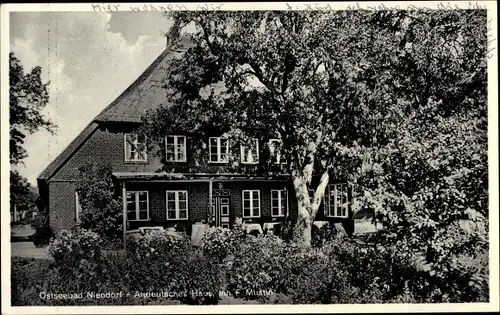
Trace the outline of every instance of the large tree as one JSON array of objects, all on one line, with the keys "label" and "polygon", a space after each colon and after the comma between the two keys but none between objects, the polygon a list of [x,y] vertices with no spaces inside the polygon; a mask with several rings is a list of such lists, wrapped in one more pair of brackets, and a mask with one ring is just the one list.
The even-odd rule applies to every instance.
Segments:
[{"label": "large tree", "polygon": [[[370,189],[380,189],[395,196],[375,205],[362,198],[356,207],[373,209],[382,220],[390,210],[401,206],[401,199],[411,199],[413,190],[403,185],[395,186],[397,167],[386,154],[382,168],[368,171],[369,162],[382,157],[381,150],[393,147],[392,155],[398,148],[394,148],[394,143],[406,137],[414,128],[432,125],[434,119],[446,119],[458,112],[466,112],[484,99],[485,44],[481,29],[484,16],[476,11],[437,12],[399,11],[327,11],[252,11],[248,12],[176,12],[172,14],[174,23],[168,33],[174,46],[181,41],[186,26],[191,29],[190,36],[194,46],[168,67],[165,84],[171,104],[146,117],[146,128],[153,139],[160,139],[170,131],[185,131],[201,137],[208,130],[218,130],[233,138],[243,141],[251,137],[261,138],[271,136],[282,140],[281,151],[287,158],[287,168],[292,177],[299,208],[295,239],[303,246],[309,246],[312,224],[324,195],[325,188],[332,176],[348,178],[359,195]],[[482,108],[476,110],[477,117],[485,114]],[[309,197],[309,188],[315,191],[312,201]],[[430,185],[416,180],[411,185]],[[451,129],[441,129],[442,133],[449,134]],[[374,185],[374,180],[382,181],[383,185]],[[474,92],[479,97],[475,102]]]},{"label": "large tree", "polygon": [[[26,136],[35,132],[41,129],[45,129],[52,133],[55,129],[55,125],[49,120],[43,116],[42,111],[47,105],[49,100],[48,91],[48,83],[42,83],[40,66],[34,67],[29,73],[25,73],[24,69],[19,59],[15,57],[14,53],[9,53],[9,80],[10,92],[9,96],[10,148],[10,164],[13,166],[23,163],[23,159],[27,157],[27,152],[23,146]],[[11,200],[11,210],[19,202],[29,197],[29,190],[30,186],[29,182],[16,171],[11,170],[10,174]]]}]

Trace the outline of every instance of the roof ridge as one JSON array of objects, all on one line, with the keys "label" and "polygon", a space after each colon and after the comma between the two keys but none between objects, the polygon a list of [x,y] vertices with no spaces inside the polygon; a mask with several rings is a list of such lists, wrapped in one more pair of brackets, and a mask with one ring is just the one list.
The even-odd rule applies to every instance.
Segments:
[{"label": "roof ridge", "polygon": [[127,89],[126,89],[98,114],[92,121],[106,121],[99,119],[104,117],[109,110],[115,106],[126,96],[133,90],[138,86],[150,75],[169,53],[174,52],[169,45],[169,47],[165,48],[161,54],[151,63],[133,83],[129,85]]}]

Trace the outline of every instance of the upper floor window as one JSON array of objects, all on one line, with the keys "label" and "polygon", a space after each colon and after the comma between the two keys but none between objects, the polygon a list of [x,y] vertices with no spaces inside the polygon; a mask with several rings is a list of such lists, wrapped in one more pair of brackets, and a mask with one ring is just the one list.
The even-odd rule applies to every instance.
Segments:
[{"label": "upper floor window", "polygon": [[170,162],[186,162],[186,136],[176,136],[172,135],[166,137],[166,160]]},{"label": "upper floor window", "polygon": [[180,191],[166,191],[166,202],[167,220],[184,220],[188,219],[188,195],[187,191],[184,190]]},{"label": "upper floor window", "polygon": [[243,208],[243,218],[249,218],[260,217],[260,191],[258,190],[243,190],[242,192]]},{"label": "upper floor window", "polygon": [[286,201],[287,200],[286,195],[286,191],[284,190],[271,190],[271,213],[273,217],[277,217],[284,216],[287,204]]},{"label": "upper floor window", "polygon": [[249,144],[242,144],[240,145],[241,157],[241,162],[245,164],[254,164],[258,163],[259,159],[259,151],[258,140],[256,139],[251,139]]},{"label": "upper floor window", "polygon": [[127,220],[132,221],[142,221],[149,220],[149,202],[148,191],[126,191],[126,197],[127,201],[126,202]]},{"label": "upper floor window", "polygon": [[332,184],[327,186],[325,191],[324,206],[325,216],[330,217],[344,218],[348,217],[348,187],[346,183],[342,184]]},{"label": "upper floor window", "polygon": [[124,134],[125,157],[125,161],[147,161],[147,154],[146,137],[135,134]]},{"label": "upper floor window", "polygon": [[227,138],[217,137],[210,137],[209,140],[209,161],[215,163],[227,163],[228,161],[229,142]]},{"label": "upper floor window", "polygon": [[282,155],[282,141],[279,139],[270,139],[269,141],[269,145],[271,161],[272,164],[286,164],[286,162]]}]

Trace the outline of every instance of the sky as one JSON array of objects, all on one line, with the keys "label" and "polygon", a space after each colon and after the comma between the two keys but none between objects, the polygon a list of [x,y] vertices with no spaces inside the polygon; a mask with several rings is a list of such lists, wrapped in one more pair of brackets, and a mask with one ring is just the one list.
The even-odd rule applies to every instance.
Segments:
[{"label": "sky", "polygon": [[26,72],[38,65],[42,67],[42,80],[50,81],[49,88],[50,102],[43,111],[44,115],[58,126],[55,136],[43,130],[27,136],[24,146],[28,155],[23,164],[15,168],[36,187],[36,179],[46,166],[54,160],[85,127],[96,116],[137,78],[165,48],[166,40],[162,34],[170,28],[171,22],[159,12],[117,12],[113,13],[95,12],[11,12],[10,17],[10,49],[22,63]]}]

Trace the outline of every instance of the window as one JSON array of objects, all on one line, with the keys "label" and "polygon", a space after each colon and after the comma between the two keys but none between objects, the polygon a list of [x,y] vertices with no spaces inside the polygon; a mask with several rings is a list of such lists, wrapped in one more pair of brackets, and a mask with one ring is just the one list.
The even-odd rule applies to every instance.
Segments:
[{"label": "window", "polygon": [[82,211],[81,206],[79,200],[78,192],[76,190],[75,192],[75,222],[78,223],[80,222],[80,215]]},{"label": "window", "polygon": [[166,136],[166,160],[170,162],[186,162],[186,136]]},{"label": "window", "polygon": [[245,164],[254,164],[258,163],[259,157],[259,152],[258,139],[251,139],[250,141],[250,145],[246,145],[242,144],[240,145],[241,157],[241,162]]},{"label": "window", "polygon": [[210,138],[209,139],[209,161],[215,163],[227,163],[228,161],[228,139],[226,138],[216,137],[212,137]]},{"label": "window", "polygon": [[140,136],[136,134],[124,134],[125,154],[125,161],[147,161],[147,157],[146,138],[145,136]]},{"label": "window", "polygon": [[278,217],[283,216],[285,215],[285,211],[287,204],[286,191],[284,190],[271,190],[271,213],[273,217]]},{"label": "window", "polygon": [[286,164],[286,162],[281,153],[282,141],[279,139],[273,139],[269,140],[269,146],[271,161],[272,164]]},{"label": "window", "polygon": [[149,220],[149,199],[147,191],[127,191],[126,193],[127,205],[126,203],[127,219],[129,221],[144,221]]},{"label": "window", "polygon": [[188,196],[187,191],[166,191],[166,202],[167,220],[188,220]]},{"label": "window", "polygon": [[260,217],[260,191],[258,190],[243,190],[242,192],[243,208],[243,217],[245,218]]},{"label": "window", "polygon": [[325,193],[324,204],[325,216],[331,217],[335,217],[344,218],[348,217],[348,188],[347,184],[333,184],[327,186]]}]

